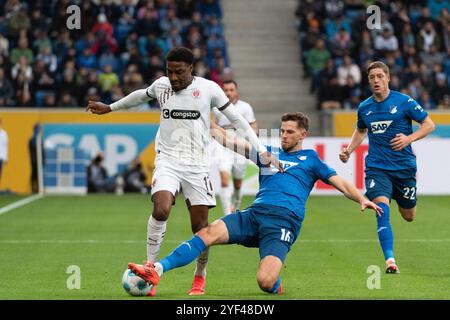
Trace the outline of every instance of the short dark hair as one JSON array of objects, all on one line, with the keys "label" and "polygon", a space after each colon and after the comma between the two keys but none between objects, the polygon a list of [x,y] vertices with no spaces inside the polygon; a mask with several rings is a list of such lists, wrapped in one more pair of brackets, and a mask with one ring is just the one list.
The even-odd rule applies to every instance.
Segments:
[{"label": "short dark hair", "polygon": [[384,63],[380,61],[375,61],[371,63],[370,64],[367,69],[367,74],[369,74],[372,69],[378,68],[382,69],[385,73],[389,75],[390,73],[389,67]]},{"label": "short dark hair", "polygon": [[228,84],[234,84],[237,89],[238,85],[236,81],[232,79],[229,80],[225,80],[223,83],[223,85]]},{"label": "short dark hair", "polygon": [[186,64],[192,65],[194,61],[194,57],[193,52],[189,49],[185,47],[173,47],[168,53],[166,57],[166,61],[183,62],[188,63]]},{"label": "short dark hair", "polygon": [[309,129],[309,119],[304,113],[300,112],[292,112],[288,113],[284,113],[281,119],[282,122],[291,121],[295,121],[297,122],[298,128],[302,128],[306,130],[307,132]]}]

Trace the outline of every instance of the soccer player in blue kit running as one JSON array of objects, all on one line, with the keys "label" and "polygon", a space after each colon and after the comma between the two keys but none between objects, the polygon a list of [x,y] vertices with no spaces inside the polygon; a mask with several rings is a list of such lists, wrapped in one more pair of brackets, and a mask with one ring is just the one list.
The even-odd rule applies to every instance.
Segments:
[{"label": "soccer player in blue kit running", "polygon": [[[255,200],[251,206],[242,211],[238,211],[215,221],[208,226],[200,230],[191,240],[183,242],[171,253],[160,261],[153,264],[140,265],[133,263],[128,264],[129,269],[150,284],[157,285],[162,274],[172,269],[186,265],[195,260],[207,246],[222,244],[238,244],[246,246],[259,248],[260,262],[257,274],[257,281],[260,288],[264,291],[271,293],[283,293],[279,274],[286,256],[299,234],[305,214],[305,205],[308,197],[315,183],[319,179],[334,186],[348,198],[360,204],[361,211],[370,208],[375,210],[378,214],[382,214],[382,210],[374,203],[364,198],[357,188],[337,175],[335,171],[319,159],[315,150],[302,149],[302,143],[306,136],[309,126],[309,119],[303,114],[299,112],[283,114],[280,132],[281,148],[267,147],[274,154],[278,154],[280,163],[285,171],[280,173],[274,166],[268,167],[262,165],[259,159],[254,159],[260,169],[259,181],[260,187]],[[228,143],[225,130],[217,126],[213,126],[213,135],[220,143],[242,154],[248,158],[254,153],[249,143],[244,140]]]},{"label": "soccer player in blue kit running", "polygon": [[[342,162],[347,162],[351,154],[368,135],[369,143],[368,154],[365,159],[365,174],[366,196],[383,209],[383,215],[377,217],[377,229],[379,241],[386,261],[385,273],[400,273],[394,257],[393,242],[393,234],[390,222],[390,205],[391,199],[395,199],[402,217],[409,222],[414,220],[416,213],[416,173],[417,169],[415,156],[411,147],[411,143],[425,137],[434,130],[434,123],[420,105],[412,98],[407,95],[389,89],[390,72],[388,66],[378,60],[370,64],[367,70],[369,84],[373,95],[359,104],[357,115],[357,127],[353,134],[349,145],[341,151],[339,156]],[[412,120],[420,124],[419,129],[413,132],[412,127]]]}]

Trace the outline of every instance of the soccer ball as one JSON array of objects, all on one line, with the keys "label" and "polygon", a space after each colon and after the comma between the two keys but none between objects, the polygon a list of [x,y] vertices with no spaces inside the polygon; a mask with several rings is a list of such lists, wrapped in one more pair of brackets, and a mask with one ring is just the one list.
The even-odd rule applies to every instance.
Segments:
[{"label": "soccer ball", "polygon": [[148,296],[150,293],[153,287],[153,285],[151,285],[146,282],[141,278],[135,274],[129,269],[126,269],[123,275],[122,280],[122,285],[125,291],[129,294],[133,296]]}]

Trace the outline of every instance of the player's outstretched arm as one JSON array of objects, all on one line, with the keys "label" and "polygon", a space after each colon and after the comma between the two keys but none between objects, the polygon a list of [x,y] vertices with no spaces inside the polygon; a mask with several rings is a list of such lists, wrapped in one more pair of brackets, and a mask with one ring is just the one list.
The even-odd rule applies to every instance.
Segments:
[{"label": "player's outstretched arm", "polygon": [[264,165],[268,167],[272,164],[281,172],[285,172],[282,166],[278,160],[274,155],[267,151],[266,147],[263,145],[250,125],[231,103],[231,104],[223,109],[218,109],[225,115],[241,136],[248,139],[250,144],[256,151],[260,157],[260,162]]},{"label": "player's outstretched arm", "polygon": [[401,133],[398,134],[390,141],[392,149],[395,151],[400,151],[409,145],[413,142],[421,139],[425,137],[434,130],[435,126],[434,123],[428,115],[420,124],[420,128],[411,134],[407,136]]},{"label": "player's outstretched arm", "polygon": [[373,209],[378,215],[382,215],[382,210],[379,206],[372,202],[366,199],[356,187],[338,175],[335,175],[329,178],[329,183],[341,192],[348,198],[360,204],[361,212],[368,208]]},{"label": "player's outstretched arm", "polygon": [[211,122],[211,126],[210,131],[212,137],[222,145],[235,152],[242,155],[248,159],[250,157],[251,145],[245,140],[234,135],[227,134],[227,131],[213,122]]},{"label": "player's outstretched arm", "polygon": [[340,160],[345,164],[348,160],[352,152],[362,143],[365,138],[367,134],[368,129],[364,129],[356,128],[352,136],[351,140],[349,144],[345,149],[344,147],[339,155]]},{"label": "player's outstretched arm", "polygon": [[153,99],[146,94],[146,89],[140,89],[130,93],[130,94],[119,100],[110,105],[105,104],[101,102],[89,101],[86,111],[89,111],[95,114],[103,114],[122,109],[130,108],[149,101]]}]

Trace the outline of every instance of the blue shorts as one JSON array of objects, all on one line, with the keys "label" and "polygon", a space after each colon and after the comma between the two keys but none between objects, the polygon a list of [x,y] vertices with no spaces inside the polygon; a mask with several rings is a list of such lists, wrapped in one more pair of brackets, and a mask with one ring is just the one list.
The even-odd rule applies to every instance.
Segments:
[{"label": "blue shorts", "polygon": [[401,208],[408,209],[415,207],[417,202],[416,191],[417,190],[416,183],[416,168],[395,171],[391,171],[374,168],[366,168],[365,172],[366,174],[365,180],[366,190],[366,196],[371,200],[372,200],[380,196],[386,196],[389,200],[394,199]]},{"label": "blue shorts", "polygon": [[286,256],[299,234],[302,225],[301,220],[296,214],[286,208],[274,206],[263,205],[252,206],[242,211],[238,211],[222,218],[227,227],[229,235],[229,244],[239,244],[248,247],[259,247],[260,260],[266,256],[271,255],[278,257],[284,263]]}]

